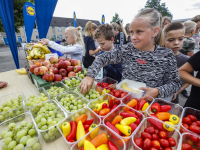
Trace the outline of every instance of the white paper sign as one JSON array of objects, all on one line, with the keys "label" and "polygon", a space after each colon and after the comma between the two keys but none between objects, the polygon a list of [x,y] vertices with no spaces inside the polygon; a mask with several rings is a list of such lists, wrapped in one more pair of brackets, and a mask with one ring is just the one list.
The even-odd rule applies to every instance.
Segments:
[{"label": "white paper sign", "polygon": [[98,74],[95,78],[96,79],[102,79],[103,77],[103,68],[101,68],[100,72]]},{"label": "white paper sign", "polygon": [[58,58],[58,57],[57,53],[53,53],[51,54],[45,54],[45,60],[47,61],[48,59],[48,62],[50,58],[54,56]]}]

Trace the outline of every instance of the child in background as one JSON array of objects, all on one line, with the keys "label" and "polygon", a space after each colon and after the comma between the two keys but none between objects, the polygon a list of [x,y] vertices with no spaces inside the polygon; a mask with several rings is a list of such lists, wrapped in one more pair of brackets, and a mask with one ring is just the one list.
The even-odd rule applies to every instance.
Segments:
[{"label": "child in background", "polygon": [[125,44],[127,44],[128,37],[126,32],[125,30],[120,22],[121,21],[117,21],[117,22],[112,23],[112,25],[114,29],[114,37],[115,35],[114,40],[114,47],[117,49],[121,46]]},{"label": "child in background", "polygon": [[[145,83],[148,87],[142,87],[139,89],[146,91],[146,94],[155,98],[158,97],[162,98],[171,96],[179,90],[182,85],[178,73],[176,63],[176,58],[171,50],[157,45],[160,41],[161,27],[162,16],[158,11],[152,8],[146,8],[139,12],[136,16],[131,23],[130,27],[131,39],[132,43],[123,46],[117,50],[109,51],[100,55],[89,68],[85,78],[82,81],[79,87],[82,94],[83,93],[88,92],[92,86],[95,78],[101,68],[109,64],[115,64],[122,63],[123,65],[122,79],[127,79]],[[148,97],[144,96],[143,99],[150,100]]]},{"label": "child in background", "polygon": [[96,29],[97,29],[97,25],[93,23],[90,21],[88,21],[85,27],[85,31],[86,37],[84,38],[85,48],[86,49],[85,56],[83,58],[83,64],[85,68],[88,68],[93,62],[95,58],[93,55],[97,54],[100,50],[99,48],[96,48],[94,38],[93,40],[93,35]]},{"label": "child in background", "polygon": [[[98,43],[99,43],[102,50],[103,51],[107,51],[105,53],[108,51],[111,51],[115,49],[113,44],[114,40],[114,31],[112,25],[106,24],[105,24],[98,27],[95,34],[94,33],[94,38],[97,39]],[[108,65],[104,67],[103,73],[104,71],[104,76],[109,77],[120,82],[122,77],[122,69],[123,71],[122,63],[117,64],[109,65]],[[101,57],[101,55],[97,56],[100,57]]]},{"label": "child in background", "polygon": [[162,19],[162,27],[164,30],[164,27],[171,23],[171,21],[170,17],[166,16],[165,15]]},{"label": "child in background", "polygon": [[76,59],[82,61],[82,57],[85,50],[85,46],[83,40],[81,32],[82,28],[80,27],[74,28],[76,27],[68,27],[65,31],[65,38],[68,45],[67,46],[63,46],[47,39],[44,38],[39,42],[52,48],[65,54],[72,59]]},{"label": "child in background", "polygon": [[[177,67],[179,68],[184,64],[186,63],[189,58],[189,57],[179,52],[179,51],[183,44],[184,35],[185,31],[184,32],[184,27],[181,23],[177,22],[174,22],[169,24],[163,29],[164,35],[164,43],[165,47],[171,49],[173,52],[175,56],[177,63]],[[189,84],[185,83],[178,92],[176,92],[172,100],[173,103],[179,103],[178,96],[183,90],[189,86]]]},{"label": "child in background", "polygon": [[131,42],[130,35],[130,23],[127,23],[125,27],[126,32],[128,36],[127,41],[127,43]]},{"label": "child in background", "polygon": [[193,21],[196,23],[197,23],[196,29],[195,33],[192,38],[193,38],[196,43],[195,45],[194,54],[198,52],[200,48],[199,43],[200,45],[200,37],[199,33],[200,25],[200,15],[198,15],[194,17],[190,20]]},{"label": "child in background", "polygon": [[194,22],[189,20],[185,22],[184,21],[185,34],[183,42],[183,46],[182,47],[180,50],[180,52],[184,54],[184,55],[191,56],[193,55],[195,46],[195,41],[191,38],[195,33],[196,29],[196,25],[198,25]]}]

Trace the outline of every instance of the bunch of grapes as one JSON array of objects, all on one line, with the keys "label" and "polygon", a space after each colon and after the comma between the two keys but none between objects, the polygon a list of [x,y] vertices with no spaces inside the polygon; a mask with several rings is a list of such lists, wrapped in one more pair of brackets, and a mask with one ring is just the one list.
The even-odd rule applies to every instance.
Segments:
[{"label": "bunch of grapes", "polygon": [[[85,95],[82,94],[85,98],[89,100],[93,100],[99,97],[100,97],[100,96],[99,92],[94,89],[90,89],[89,93],[85,93]],[[77,89],[80,94],[80,90],[78,87]]]},{"label": "bunch of grapes", "polygon": [[77,94],[73,92],[70,93],[72,94],[65,93],[58,95],[56,99],[57,99],[62,106],[69,112],[73,113],[82,108],[86,106],[88,102],[83,98],[82,98]]},{"label": "bunch of grapes", "polygon": [[56,96],[60,93],[64,92],[65,89],[61,87],[53,86],[50,87],[50,88],[46,90],[49,95],[51,95],[51,98],[54,99],[55,99]]},{"label": "bunch of grapes", "polygon": [[73,88],[78,87],[81,81],[80,79],[76,78],[72,78],[68,79],[64,81],[65,83],[69,88]]},{"label": "bunch of grapes", "polygon": [[2,150],[20,150],[24,148],[24,147],[28,147],[32,150],[39,150],[41,149],[41,145],[40,144],[37,136],[38,136],[35,128],[33,124],[33,123],[28,122],[26,121],[22,121],[21,124],[16,126],[16,124],[14,123],[10,123],[8,126],[8,130],[1,132],[1,136],[4,140],[4,145],[2,146]]},{"label": "bunch of grapes", "polygon": [[86,70],[82,71],[81,71],[77,73],[76,72],[76,76],[80,78],[80,79],[84,79],[87,72]]},{"label": "bunch of grapes", "polygon": [[37,127],[41,130],[48,130],[43,132],[42,133],[43,136],[46,142],[51,141],[55,139],[60,136],[60,133],[56,127],[56,124],[65,117],[63,112],[61,111],[59,107],[58,107],[52,102],[44,102],[46,103],[41,103],[32,107],[31,112],[34,117],[35,123],[36,121]]},{"label": "bunch of grapes", "polygon": [[25,105],[29,110],[31,106],[38,104],[47,100],[48,100],[48,98],[46,94],[42,93],[40,93],[39,96],[36,96],[32,95],[28,98],[26,103],[25,104]]},{"label": "bunch of grapes", "polygon": [[23,99],[22,95],[19,95],[18,98],[14,98],[7,102],[4,102],[0,107],[0,123],[4,121],[12,118],[23,113],[24,111],[22,103],[23,103]]}]

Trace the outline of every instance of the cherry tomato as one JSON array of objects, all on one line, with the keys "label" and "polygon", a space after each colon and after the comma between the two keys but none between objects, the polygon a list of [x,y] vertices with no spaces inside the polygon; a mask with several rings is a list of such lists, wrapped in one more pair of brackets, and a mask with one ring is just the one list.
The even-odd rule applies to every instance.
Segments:
[{"label": "cherry tomato", "polygon": [[148,138],[146,138],[143,142],[143,150],[147,150],[151,148],[151,140]]},{"label": "cherry tomato", "polygon": [[197,121],[197,118],[193,115],[188,115],[187,118],[188,116],[191,120],[193,122]]},{"label": "cherry tomato", "polygon": [[151,140],[152,138],[151,134],[150,134],[147,132],[142,132],[141,135],[142,138],[145,139],[147,138]]},{"label": "cherry tomato", "polygon": [[170,137],[168,137],[168,141],[171,148],[172,147],[176,146],[176,142],[174,138]]},{"label": "cherry tomato", "polygon": [[149,133],[150,134],[154,134],[155,132],[155,128],[150,126],[151,127],[147,127],[144,131]]},{"label": "cherry tomato", "polygon": [[143,141],[141,137],[139,138],[135,138],[134,141],[137,146],[141,148],[142,148],[142,146],[143,142],[142,144]]},{"label": "cherry tomato", "polygon": [[151,142],[151,146],[158,149],[160,148],[160,144],[158,140],[154,140],[152,141]]},{"label": "cherry tomato", "polygon": [[163,131],[160,131],[159,133],[159,137],[165,139],[168,137],[167,132]]},{"label": "cherry tomato", "polygon": [[161,146],[164,147],[169,147],[169,143],[168,140],[164,139],[160,139],[159,141]]},{"label": "cherry tomato", "polygon": [[152,139],[155,140],[159,140],[159,136],[156,134],[152,134]]},{"label": "cherry tomato", "polygon": [[182,120],[183,125],[184,124],[186,124],[190,125],[192,123],[190,118],[188,117],[184,117]]}]

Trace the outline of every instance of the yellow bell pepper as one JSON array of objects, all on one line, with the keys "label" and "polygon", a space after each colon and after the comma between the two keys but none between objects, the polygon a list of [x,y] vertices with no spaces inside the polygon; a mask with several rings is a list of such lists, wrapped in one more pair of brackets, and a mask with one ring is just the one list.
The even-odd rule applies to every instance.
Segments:
[{"label": "yellow bell pepper", "polygon": [[[81,121],[79,121],[77,126],[76,139],[77,140],[78,140],[84,136],[85,134],[85,130]],[[81,147],[83,144],[86,138],[84,138],[78,143],[78,147]]]},{"label": "yellow bell pepper", "polygon": [[128,136],[131,134],[131,128],[132,127],[119,124],[116,124],[115,127],[122,133]]},{"label": "yellow bell pepper", "polygon": [[98,113],[101,109],[102,111],[102,106],[105,102],[108,106],[108,102],[106,101],[99,104],[97,104],[95,105],[95,109],[97,109]]},{"label": "yellow bell pepper", "polygon": [[95,147],[90,141],[86,140],[84,142],[84,150],[97,150]]},{"label": "yellow bell pepper", "polygon": [[100,150],[109,150],[108,145],[107,144],[103,144],[99,146],[95,149]]},{"label": "yellow bell pepper", "polygon": [[149,105],[149,103],[147,102],[143,105],[142,110],[143,111],[145,111]]},{"label": "yellow bell pepper", "polygon": [[173,123],[174,124],[178,124],[179,122],[179,117],[176,115],[171,115],[169,119],[169,121]]},{"label": "yellow bell pepper", "polygon": [[[91,133],[90,134],[90,138],[93,139],[97,136],[99,131],[99,127],[98,127],[95,129],[94,128],[98,125],[94,124],[92,124],[89,128],[89,132],[92,131]],[[91,130],[93,130],[94,129],[94,131]]]},{"label": "yellow bell pepper", "polygon": [[104,95],[106,93],[106,89],[103,89],[102,94],[100,95]]},{"label": "yellow bell pepper", "polygon": [[62,131],[65,138],[66,138],[66,137],[71,131],[71,126],[69,122],[64,122],[62,125]]},{"label": "yellow bell pepper", "polygon": [[107,91],[105,92],[109,94],[111,91],[109,90],[105,90]]},{"label": "yellow bell pepper", "polygon": [[122,125],[128,126],[132,123],[134,123],[137,119],[134,117],[128,117],[126,118],[121,120],[120,123]]},{"label": "yellow bell pepper", "polygon": [[174,128],[171,128],[175,126],[174,125],[172,122],[166,121],[163,123],[163,127],[168,131],[174,131]]}]

